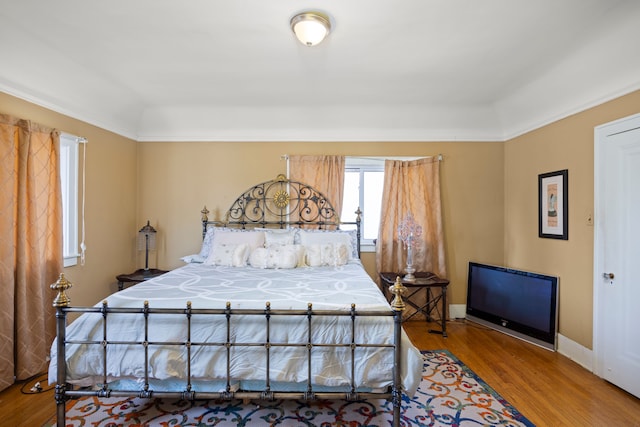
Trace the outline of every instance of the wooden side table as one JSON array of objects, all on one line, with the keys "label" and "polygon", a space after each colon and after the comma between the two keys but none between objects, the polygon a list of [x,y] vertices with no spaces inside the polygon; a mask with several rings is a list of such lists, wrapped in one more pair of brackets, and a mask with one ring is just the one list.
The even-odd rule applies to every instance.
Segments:
[{"label": "wooden side table", "polygon": [[161,275],[168,272],[163,270],[157,269],[139,269],[132,273],[128,274],[121,274],[116,277],[118,284],[118,289],[119,291],[123,289],[125,283],[139,283],[147,280]]},{"label": "wooden side table", "polygon": [[[409,289],[410,293],[402,299],[417,310],[405,319],[409,319],[418,313],[424,313],[427,322],[434,321],[440,325],[440,329],[430,329],[429,333],[437,333],[447,337],[446,326],[446,294],[449,283],[448,279],[441,278],[433,273],[427,272],[415,272],[416,279],[412,281],[402,280],[402,284]],[[385,297],[389,298],[388,291],[388,287],[394,284],[397,277],[403,277],[402,274],[391,272],[380,272],[380,277]],[[425,289],[426,299],[425,303],[421,306],[410,298],[422,289]],[[439,317],[433,318],[432,314],[434,309]],[[433,291],[440,288],[440,294],[436,295]],[[439,301],[441,305],[439,309],[438,306]]]}]

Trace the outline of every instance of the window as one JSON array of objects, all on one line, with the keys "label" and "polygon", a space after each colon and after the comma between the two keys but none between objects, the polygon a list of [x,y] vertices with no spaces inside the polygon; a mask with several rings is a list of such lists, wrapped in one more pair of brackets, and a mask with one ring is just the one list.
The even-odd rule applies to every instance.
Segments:
[{"label": "window", "polygon": [[345,157],[345,173],[343,203],[341,220],[347,222],[355,221],[356,217],[355,211],[359,208],[362,212],[362,228],[361,243],[362,251],[374,251],[373,240],[377,239],[380,220],[382,193],[384,178],[384,158],[365,158]]},{"label": "window", "polygon": [[[420,157],[345,157],[345,175],[343,201],[343,206],[340,221],[353,222],[356,218],[355,210],[359,207],[362,212],[362,221],[361,250],[366,253],[375,251],[374,239],[378,239],[378,233],[381,213],[382,193],[384,182],[384,164],[386,159],[407,161],[416,159]],[[349,229],[349,225],[341,228]]]},{"label": "window", "polygon": [[64,266],[67,267],[77,264],[78,250],[78,199],[79,141],[82,139],[68,134],[60,134],[60,169],[63,211],[63,248]]}]

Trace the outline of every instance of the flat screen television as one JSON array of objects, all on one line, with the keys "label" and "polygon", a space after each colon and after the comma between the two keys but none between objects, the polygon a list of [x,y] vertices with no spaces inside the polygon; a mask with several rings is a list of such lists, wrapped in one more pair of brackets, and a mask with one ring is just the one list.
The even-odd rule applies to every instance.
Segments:
[{"label": "flat screen television", "polygon": [[473,262],[469,262],[466,319],[489,327],[554,351],[557,347],[558,304],[558,277]]}]

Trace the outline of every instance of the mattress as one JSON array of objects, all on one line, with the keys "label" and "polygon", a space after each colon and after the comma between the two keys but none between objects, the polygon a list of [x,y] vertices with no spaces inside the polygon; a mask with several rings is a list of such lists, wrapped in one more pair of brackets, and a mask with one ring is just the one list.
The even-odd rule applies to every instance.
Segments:
[{"label": "mattress", "polygon": [[[268,300],[272,310],[286,309],[305,310],[310,302],[315,310],[349,311],[353,302],[358,310],[389,311],[389,304],[357,260],[342,266],[306,267],[290,269],[267,269],[189,264],[111,295],[107,299],[109,307],[140,308],[145,300],[151,308],[185,308],[190,301],[192,308],[224,308],[229,301],[232,309],[264,309]],[[355,351],[355,382],[360,390],[378,389],[391,385],[394,356],[390,348],[357,347]],[[312,351],[312,383],[320,387],[345,387],[351,380],[351,348],[314,347]],[[306,383],[309,374],[307,347],[275,347],[270,347],[269,372],[270,380],[284,388],[297,389]],[[101,345],[67,344],[66,349],[68,383],[84,386],[95,386],[103,380],[103,350]],[[234,389],[265,383],[267,365],[264,346],[231,347],[230,378]],[[149,345],[148,350],[150,380],[184,385],[188,356],[184,346]],[[191,353],[191,375],[195,384],[215,384],[214,389],[226,385],[227,363],[227,349],[221,346],[193,346]],[[121,380],[134,387],[144,378],[145,355],[140,345],[108,345],[107,362],[108,381]],[[351,339],[351,317],[329,316],[312,319],[312,343],[349,343]],[[306,316],[273,316],[270,320],[270,343],[305,342],[308,338],[308,321]],[[149,317],[148,341],[186,341],[187,317],[152,313]],[[144,317],[139,314],[110,313],[108,317],[107,340],[143,341],[145,336]],[[356,318],[356,343],[393,344],[393,316]],[[225,316],[194,315],[191,319],[191,342],[224,342],[228,336]],[[403,331],[402,336],[402,381],[404,392],[413,397],[421,378],[422,357]],[[265,317],[233,315],[230,328],[231,341],[238,343],[263,342],[266,338]],[[103,340],[102,314],[84,314],[67,326],[67,340]],[[56,345],[54,341],[49,370],[49,382],[56,382]]]}]

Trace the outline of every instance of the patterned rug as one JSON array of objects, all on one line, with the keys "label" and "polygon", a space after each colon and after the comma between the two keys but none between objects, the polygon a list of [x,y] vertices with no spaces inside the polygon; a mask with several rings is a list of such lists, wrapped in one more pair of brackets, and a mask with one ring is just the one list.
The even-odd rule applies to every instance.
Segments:
[{"label": "patterned rug", "polygon": [[[202,401],[190,402],[159,399],[123,398],[96,399],[89,397],[67,403],[67,426],[107,427],[127,426],[285,426],[326,427],[330,426],[359,427],[390,426],[392,418],[392,406],[389,401],[381,400],[348,402],[343,400],[307,402],[301,401],[279,401],[254,403],[243,406],[241,401]],[[422,380],[416,396],[411,400],[403,396],[401,426],[455,426],[501,426],[510,427],[534,425],[447,350],[423,351],[425,361]],[[44,426],[56,425],[54,419]]]}]

